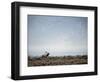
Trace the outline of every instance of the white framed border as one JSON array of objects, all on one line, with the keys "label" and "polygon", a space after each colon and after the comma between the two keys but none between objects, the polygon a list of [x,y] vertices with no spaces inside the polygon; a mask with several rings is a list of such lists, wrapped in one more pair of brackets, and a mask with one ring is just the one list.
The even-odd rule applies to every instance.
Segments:
[{"label": "white framed border", "polygon": [[[71,73],[86,72],[94,72],[94,11],[90,10],[89,11],[85,10],[69,9],[64,9],[48,8],[32,7],[27,7],[21,6],[20,9],[20,74],[21,76],[30,75],[36,75],[51,74],[66,73]],[[32,67],[28,67],[27,64],[27,16],[28,14],[35,15],[51,15],[55,16],[53,15],[60,16],[69,16],[84,17],[88,17],[88,64],[80,65],[69,65],[53,66],[48,66]]]}]

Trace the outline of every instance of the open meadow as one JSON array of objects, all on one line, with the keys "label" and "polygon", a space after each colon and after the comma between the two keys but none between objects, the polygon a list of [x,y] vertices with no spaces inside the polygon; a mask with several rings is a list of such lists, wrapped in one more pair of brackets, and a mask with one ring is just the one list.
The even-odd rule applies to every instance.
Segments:
[{"label": "open meadow", "polygon": [[34,58],[28,57],[28,64],[29,68],[31,66],[43,66],[56,65],[69,65],[82,64],[87,64],[88,63],[87,59],[87,55],[79,55],[75,56],[50,56],[45,58],[41,57],[32,57]]}]

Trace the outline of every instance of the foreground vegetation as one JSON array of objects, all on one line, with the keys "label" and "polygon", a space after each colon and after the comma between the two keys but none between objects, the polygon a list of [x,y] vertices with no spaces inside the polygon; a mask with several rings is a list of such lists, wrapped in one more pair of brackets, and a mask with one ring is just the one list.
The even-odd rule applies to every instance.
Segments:
[{"label": "foreground vegetation", "polygon": [[33,57],[35,58],[28,57],[28,64],[29,68],[31,66],[42,66],[55,65],[69,65],[82,64],[87,64],[88,63],[87,58],[88,60],[87,55],[78,55],[76,56],[63,56],[57,57],[59,56],[52,57],[50,56],[46,58],[38,57]]}]

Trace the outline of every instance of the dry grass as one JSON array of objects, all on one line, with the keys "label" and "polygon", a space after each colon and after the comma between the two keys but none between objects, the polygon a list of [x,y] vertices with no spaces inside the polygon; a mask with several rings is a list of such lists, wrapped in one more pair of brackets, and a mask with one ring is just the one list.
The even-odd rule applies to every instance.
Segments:
[{"label": "dry grass", "polygon": [[80,56],[82,55],[78,55],[76,56],[67,56],[57,57],[59,56],[45,58],[40,57],[38,58],[34,58],[36,57],[32,58],[28,57],[28,64],[29,68],[31,66],[42,66],[55,65],[69,65],[82,64],[87,64],[88,63],[87,60],[87,55],[84,55]]}]

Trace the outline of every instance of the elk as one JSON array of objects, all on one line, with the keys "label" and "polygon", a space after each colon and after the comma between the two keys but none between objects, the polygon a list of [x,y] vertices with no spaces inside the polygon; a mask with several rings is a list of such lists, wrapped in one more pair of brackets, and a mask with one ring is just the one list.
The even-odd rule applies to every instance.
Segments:
[{"label": "elk", "polygon": [[47,58],[50,54],[46,51],[42,56],[42,58]]}]

